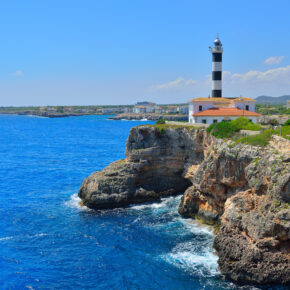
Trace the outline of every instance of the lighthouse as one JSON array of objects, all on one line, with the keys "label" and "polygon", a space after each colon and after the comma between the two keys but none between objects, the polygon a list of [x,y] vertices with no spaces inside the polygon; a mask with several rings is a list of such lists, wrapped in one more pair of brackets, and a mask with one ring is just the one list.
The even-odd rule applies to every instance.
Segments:
[{"label": "lighthouse", "polygon": [[209,48],[212,53],[212,98],[221,98],[222,96],[222,57],[223,49],[222,44],[219,38],[217,36],[214,42],[214,46]]}]

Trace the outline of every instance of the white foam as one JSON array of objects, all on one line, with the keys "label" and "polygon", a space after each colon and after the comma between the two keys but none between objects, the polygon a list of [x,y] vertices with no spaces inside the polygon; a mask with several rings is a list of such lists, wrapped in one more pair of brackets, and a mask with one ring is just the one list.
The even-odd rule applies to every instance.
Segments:
[{"label": "white foam", "polygon": [[171,253],[167,256],[169,256],[169,260],[176,266],[180,267],[186,270],[192,270],[206,276],[214,276],[219,274],[217,268],[217,263],[218,257],[212,253],[209,252],[202,255],[190,252],[191,251],[182,251],[180,252],[175,253]]},{"label": "white foam", "polygon": [[65,204],[67,206],[71,208],[72,208],[84,211],[90,211],[90,209],[88,207],[81,205],[81,200],[78,196],[78,194],[74,194],[70,196],[70,200],[66,201]]},{"label": "white foam", "polygon": [[164,260],[173,265],[187,271],[197,273],[202,276],[211,277],[219,274],[217,267],[218,267],[217,262],[218,258],[212,251],[210,247],[206,246],[204,248],[200,247],[196,247],[194,241],[191,241],[179,244],[169,253],[161,256]]},{"label": "white foam", "polygon": [[212,237],[214,236],[214,231],[213,227],[212,227],[205,225],[201,224],[197,221],[195,220],[179,218],[182,223],[191,233],[196,234],[203,234],[208,235]]},{"label": "white foam", "polygon": [[4,237],[0,238],[0,241],[3,241],[13,239],[13,236],[7,236],[9,237]]},{"label": "white foam", "polygon": [[45,236],[49,235],[45,233],[40,233],[38,234],[31,235],[17,236],[9,236],[1,238],[0,237],[0,241],[11,240],[9,239],[25,238],[32,238]]},{"label": "white foam", "polygon": [[40,233],[33,236],[34,237],[39,237],[46,236],[49,234],[44,233]]},{"label": "white foam", "polygon": [[131,205],[130,208],[136,210],[153,209],[157,209],[167,207],[169,203],[176,199],[181,197],[168,197],[166,198],[162,198],[161,201],[153,203],[138,205]]}]

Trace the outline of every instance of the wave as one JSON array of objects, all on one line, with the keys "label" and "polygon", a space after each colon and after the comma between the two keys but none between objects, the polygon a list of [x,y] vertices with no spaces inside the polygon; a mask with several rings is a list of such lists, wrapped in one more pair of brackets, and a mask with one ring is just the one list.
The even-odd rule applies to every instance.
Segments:
[{"label": "wave", "polygon": [[175,201],[175,203],[180,201],[181,196],[176,196],[178,197],[171,197],[161,198],[160,201],[156,202],[149,203],[138,205],[134,204],[130,206],[130,208],[136,210],[153,209],[157,209],[167,207],[171,204],[169,203],[171,203]]},{"label": "wave", "polygon": [[173,248],[171,252],[161,256],[162,259],[171,264],[186,271],[199,275],[203,277],[211,277],[219,275],[217,262],[218,258],[214,253],[211,248],[212,239],[210,239],[204,243],[204,241],[200,242],[194,240],[178,244]]},{"label": "wave", "polygon": [[9,240],[15,238],[12,236],[6,236],[8,237],[4,237],[0,238],[0,242],[1,241]]},{"label": "wave", "polygon": [[72,195],[71,195],[69,200],[65,202],[65,205],[71,208],[76,209],[83,211],[90,211],[92,210],[87,207],[83,205],[81,205],[81,199],[79,198],[77,193],[76,193]]},{"label": "wave", "polygon": [[3,241],[14,239],[21,238],[34,238],[39,237],[46,236],[49,234],[43,233],[40,233],[32,235],[16,236],[9,236],[0,238],[0,242]]}]

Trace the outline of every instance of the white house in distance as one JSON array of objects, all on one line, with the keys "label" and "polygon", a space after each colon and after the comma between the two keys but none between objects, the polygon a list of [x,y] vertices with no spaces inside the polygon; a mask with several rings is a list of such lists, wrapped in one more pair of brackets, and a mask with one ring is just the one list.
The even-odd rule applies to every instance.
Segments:
[{"label": "white house in distance", "polygon": [[235,98],[221,98],[223,97],[213,98],[210,97],[206,98],[199,98],[193,99],[189,101],[189,123],[201,123],[210,124],[219,122],[225,120],[229,121],[235,119],[239,117],[246,117],[250,119],[253,123],[257,123],[257,118],[261,115],[255,112],[255,100],[253,99],[243,97]]},{"label": "white house in distance", "polygon": [[133,109],[133,113],[151,113],[155,111],[156,104],[151,102],[137,102],[137,103],[134,107]]}]

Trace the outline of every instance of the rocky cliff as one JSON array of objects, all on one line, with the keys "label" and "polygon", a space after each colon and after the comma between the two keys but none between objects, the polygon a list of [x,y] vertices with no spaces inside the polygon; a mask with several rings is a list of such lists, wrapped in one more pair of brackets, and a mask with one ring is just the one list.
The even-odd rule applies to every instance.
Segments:
[{"label": "rocky cliff", "polygon": [[191,185],[190,181],[183,176],[184,168],[188,164],[199,164],[204,159],[203,140],[203,132],[199,132],[189,127],[175,126],[168,127],[163,125],[157,127],[143,126],[132,128],[126,146],[126,159],[115,162],[111,164],[102,171],[94,173],[83,181],[82,185],[79,191],[79,196],[85,205],[91,208],[98,209],[118,207],[141,202],[160,199],[160,197],[184,192],[187,187]]},{"label": "rocky cliff", "polygon": [[277,141],[264,148],[251,146],[213,138],[204,131],[188,127],[159,125],[161,126],[141,126],[132,129],[127,141],[126,152],[126,159],[112,163],[102,171],[94,173],[84,180],[79,192],[84,204],[92,208],[98,209],[115,207],[157,199],[163,196],[184,192],[179,208],[179,213],[187,217],[201,219],[206,223],[219,225],[219,230],[214,241],[214,246],[219,257],[219,270],[228,278],[241,283],[290,283],[290,166],[290,153],[285,149],[290,143]]},{"label": "rocky cliff", "polygon": [[289,163],[290,159],[288,154],[283,154],[270,147],[263,149],[257,147],[240,144],[233,146],[231,141],[225,142],[221,140],[215,140],[207,157],[200,165],[195,174],[191,179],[193,185],[186,190],[179,207],[179,212],[183,215],[189,217],[197,217],[210,224],[218,223],[220,226],[219,231],[214,241],[214,246],[219,256],[219,269],[227,277],[241,283],[251,282],[262,283],[290,283],[290,187],[289,182],[290,178]]}]

